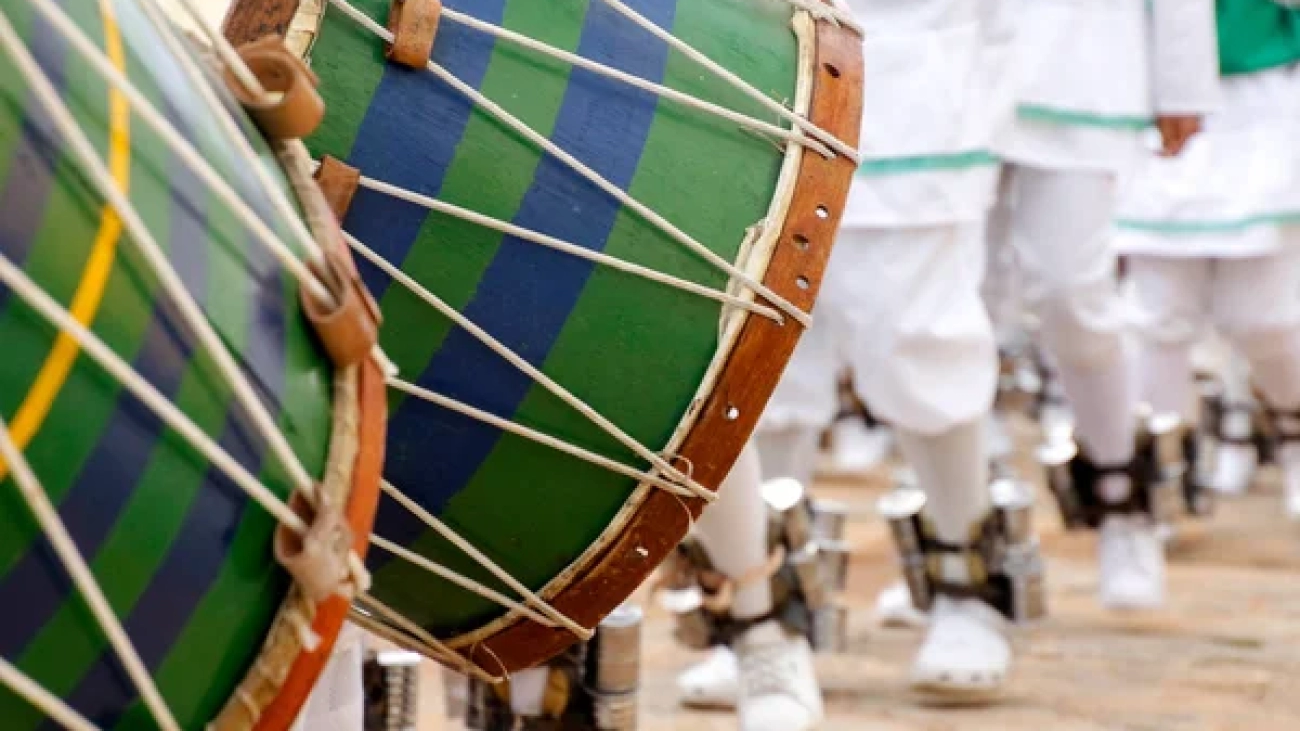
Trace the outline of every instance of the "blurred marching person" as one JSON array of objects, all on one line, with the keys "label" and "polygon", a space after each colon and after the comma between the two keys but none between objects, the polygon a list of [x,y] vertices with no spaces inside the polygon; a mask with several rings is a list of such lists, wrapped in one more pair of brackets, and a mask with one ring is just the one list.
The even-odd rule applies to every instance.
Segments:
[{"label": "blurred marching person", "polygon": [[1179,158],[1154,157],[1146,161],[1126,190],[1119,218],[1119,245],[1129,258],[1136,320],[1144,339],[1142,382],[1145,398],[1158,408],[1187,413],[1193,406],[1191,349],[1207,326],[1214,326],[1244,360],[1226,367],[1214,486],[1228,492],[1244,490],[1258,458],[1251,434],[1251,377],[1258,389],[1277,441],[1276,460],[1283,473],[1288,513],[1300,518],[1300,5],[1292,0],[1219,0],[1217,10],[1219,51],[1218,64],[1223,77],[1224,108],[1206,120],[1206,129]]},{"label": "blurred marching person", "polygon": [[[855,392],[895,431],[896,441],[929,498],[925,511],[926,550],[935,554],[933,621],[911,671],[915,687],[950,698],[979,699],[1000,689],[1012,657],[1003,615],[989,603],[989,572],[969,570],[978,562],[970,538],[990,515],[984,419],[991,405],[996,374],[996,344],[980,295],[985,253],[984,226],[998,170],[988,145],[1012,109],[1013,35],[1005,3],[855,1],[851,5],[865,28],[864,55],[867,61],[864,104],[882,112],[863,124],[863,163],[851,192],[833,264],[837,281],[833,340],[853,367]],[[767,453],[781,447],[767,440],[759,444],[768,461]]]},{"label": "blurred marching person", "polygon": [[769,527],[769,508],[764,499],[761,466],[753,443],[747,446],[719,490],[719,497],[696,523],[691,536],[707,559],[707,567],[696,568],[725,577],[726,587],[715,592],[713,598],[724,595],[726,605],[718,611],[726,617],[706,629],[705,643],[717,646],[708,661],[687,671],[679,680],[685,703],[738,708],[740,731],[805,731],[816,727],[823,717],[821,692],[814,671],[811,647],[806,635],[786,621],[785,598],[778,603],[773,590]]},{"label": "blurred marching person", "polygon": [[1135,449],[1138,390],[1132,359],[1137,356],[1126,335],[1127,313],[1118,288],[1113,232],[1118,176],[1137,163],[1143,153],[1142,130],[1154,120],[1164,155],[1177,155],[1199,128],[1201,116],[1219,102],[1212,0],[1102,0],[1084,3],[1041,0],[1023,4],[1017,15],[1022,67],[1029,72],[1019,95],[1015,126],[995,147],[1005,161],[997,204],[990,219],[990,239],[1006,241],[1015,250],[1025,304],[1037,317],[1043,346],[1054,362],[1071,407],[1078,450],[1069,467],[1076,502],[1089,508],[1078,520],[1099,529],[1099,593],[1102,604],[1112,608],[1150,608],[1164,600],[1164,551],[1148,507],[1149,474]]},{"label": "blurred marching person", "polygon": [[[983,271],[985,216],[993,197],[997,168],[988,144],[1011,110],[1013,36],[1001,2],[855,0],[849,3],[865,30],[865,106],[880,111],[863,124],[863,164],[853,187],[812,330],[805,335],[794,365],[774,397],[758,440],[765,478],[792,477],[805,483],[812,478],[818,433],[836,407],[832,373],[843,362],[852,366],[855,393],[894,429],[897,441],[930,497],[927,519],[934,527],[926,544],[952,555],[937,556],[935,618],[911,673],[916,686],[952,697],[981,697],[1000,688],[1011,662],[1004,617],[987,602],[988,572],[972,575],[969,536],[990,516],[983,420],[991,404],[996,373],[996,346],[979,291]],[[821,713],[820,701],[759,709],[748,686],[791,688],[789,699],[801,698],[804,681],[792,682],[792,669],[812,668],[805,643],[768,662],[765,674],[748,662],[744,643],[739,644],[741,729],[809,729]],[[719,552],[738,552],[745,536],[764,524],[759,511],[729,511],[721,503],[707,510],[696,531],[716,565]],[[699,700],[698,687],[727,688],[717,681],[735,666],[716,658],[682,677],[685,700]],[[719,501],[738,500],[738,482],[758,481],[758,471],[730,477]],[[761,614],[769,605],[769,596],[756,596],[735,614]],[[733,565],[754,567],[757,554]]]}]

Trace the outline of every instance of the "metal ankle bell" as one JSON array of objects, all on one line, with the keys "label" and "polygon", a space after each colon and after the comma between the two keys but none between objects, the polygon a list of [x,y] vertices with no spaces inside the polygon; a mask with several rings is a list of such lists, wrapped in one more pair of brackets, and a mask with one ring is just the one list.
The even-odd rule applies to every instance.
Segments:
[{"label": "metal ankle bell", "polygon": [[592,711],[595,727],[601,731],[635,731],[637,726],[640,667],[641,630],[644,615],[639,607],[626,604],[619,607],[601,622],[587,650],[585,670],[585,685],[592,698]]},{"label": "metal ankle bell", "polygon": [[768,481],[762,484],[761,491],[764,499],[770,510],[777,514],[777,525],[784,533],[786,545],[793,550],[801,549],[814,539],[813,516],[807,498],[807,489],[797,480],[787,477]]},{"label": "metal ankle bell", "polygon": [[412,652],[400,651],[383,651],[375,654],[367,663],[365,675],[371,684],[376,684],[383,702],[366,710],[365,731],[415,731],[417,720],[418,688],[420,656]]},{"label": "metal ankle bell", "polygon": [[1087,526],[1087,519],[1075,485],[1071,469],[1071,464],[1079,454],[1078,447],[1073,438],[1062,435],[1054,436],[1036,448],[1036,457],[1045,472],[1046,483],[1057,504],[1064,524],[1067,529],[1081,528]]},{"label": "metal ankle bell", "polygon": [[813,649],[818,652],[830,652],[835,653],[848,651],[848,635],[847,630],[848,608],[842,605],[835,604],[813,611],[809,640]]},{"label": "metal ankle bell", "polygon": [[990,491],[994,511],[991,518],[994,522],[992,556],[990,562],[994,573],[1004,576],[1009,588],[1009,605],[1004,611],[1013,622],[1021,623],[1041,619],[1046,613],[1046,594],[1044,582],[1044,566],[1033,523],[1034,492],[1031,486],[1022,480],[1000,479],[991,484]]},{"label": "metal ankle bell", "polygon": [[848,517],[848,506],[841,502],[823,499],[811,500],[812,516],[812,539],[822,542],[843,541]]},{"label": "metal ankle bell", "polygon": [[902,573],[915,605],[918,609],[928,610],[934,600],[927,572],[926,557],[923,549],[921,519],[926,500],[925,492],[913,487],[899,487],[877,500],[877,511],[887,520],[895,544],[899,552]]}]

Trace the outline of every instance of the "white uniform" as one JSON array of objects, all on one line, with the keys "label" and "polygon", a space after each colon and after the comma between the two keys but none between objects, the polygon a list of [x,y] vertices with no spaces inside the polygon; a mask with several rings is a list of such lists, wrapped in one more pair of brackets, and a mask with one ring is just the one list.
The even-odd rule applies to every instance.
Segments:
[{"label": "white uniform", "polygon": [[1247,358],[1270,405],[1287,410],[1300,408],[1300,333],[1300,64],[1224,78],[1224,110],[1207,120],[1206,129],[1179,159],[1147,159],[1128,185],[1120,212],[1118,244],[1131,258],[1134,317],[1147,342],[1147,395],[1158,407],[1183,411],[1190,399],[1190,349],[1208,325],[1213,325]]},{"label": "white uniform", "polygon": [[841,232],[823,286],[813,328],[806,333],[764,417],[763,428],[819,427],[827,423],[835,409],[834,375],[846,364],[853,369],[857,393],[884,422],[923,433],[938,433],[981,416],[991,402],[996,376],[995,345],[990,325],[978,294],[984,259],[983,225],[997,179],[997,161],[989,149],[997,129],[1009,119],[1015,92],[1014,36],[1005,0],[854,0],[849,3],[865,30],[864,117],[860,144],[864,158],[851,189]]},{"label": "white uniform", "polygon": [[1056,361],[1076,415],[1078,433],[1094,459],[1103,464],[1125,463],[1132,455],[1132,410],[1136,396],[1125,349],[1127,314],[1115,283],[1115,254],[1111,239],[1119,177],[1141,159],[1143,128],[1160,114],[1198,114],[1212,109],[1218,101],[1213,1],[1209,0],[1034,0],[1023,3],[1019,18],[1020,62],[1031,71],[1020,94],[1015,123],[994,147],[1006,161],[998,203],[990,221],[990,238],[1010,246],[1015,252],[1024,304],[1037,315],[1044,344]]}]

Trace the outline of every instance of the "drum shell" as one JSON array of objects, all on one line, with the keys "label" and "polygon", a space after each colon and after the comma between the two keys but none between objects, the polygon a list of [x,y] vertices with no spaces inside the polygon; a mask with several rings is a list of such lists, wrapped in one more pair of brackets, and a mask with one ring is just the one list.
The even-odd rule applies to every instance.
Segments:
[{"label": "drum shell", "polygon": [[[377,486],[353,490],[378,474],[383,435],[382,382],[332,367],[302,316],[298,277],[240,219],[239,207],[213,189],[176,150],[181,144],[196,148],[213,175],[263,223],[291,259],[305,258],[297,200],[281,160],[222,90],[212,88],[207,61],[135,0],[62,4],[58,8],[138,94],[129,100],[43,22],[30,23],[32,8],[0,0],[0,15],[17,21],[18,45],[26,45],[133,214],[115,213],[75,155],[46,152],[65,148],[42,105],[0,88],[0,157],[21,161],[21,174],[0,182],[5,200],[21,188],[23,207],[4,209],[0,256],[18,265],[37,288],[51,295],[166,401],[266,488],[274,500],[288,500],[295,487],[264,434],[227,385],[233,376],[246,382],[304,471],[342,512],[354,536],[368,536]],[[202,728],[224,713],[247,724],[249,711],[234,700],[237,687],[256,697],[253,709],[265,730],[289,728],[326,659],[348,609],[344,598],[292,608],[314,610],[310,627],[327,651],[305,653],[297,632],[286,642],[274,634],[291,584],[270,553],[276,523],[225,471],[106,372],[88,350],[72,347],[11,292],[4,302],[0,338],[9,359],[0,371],[0,389],[16,411],[4,414],[39,479],[128,627],[145,628],[148,640],[130,632],[147,668],[170,668],[159,690],[181,728]],[[59,646],[61,661],[31,674],[78,709],[132,727],[147,715],[116,669],[117,661],[89,613],[46,623],[80,600],[73,594],[53,595],[22,577],[31,564],[24,547],[34,523],[18,512],[0,511],[0,532],[19,553],[0,558],[0,595],[9,604],[12,591],[24,597],[29,623],[12,629],[24,645],[38,633]],[[176,303],[189,299],[235,365],[223,370]],[[175,135],[167,143],[132,107],[142,103],[160,112]],[[15,697],[0,693],[0,717],[19,723],[31,710]],[[141,253],[151,238],[177,291],[162,286],[155,266]],[[0,61],[0,78],[23,78],[7,57]],[[288,203],[284,210],[269,204],[276,196]],[[351,548],[364,556],[364,537]],[[378,407],[363,413],[366,398]]]},{"label": "drum shell", "polygon": [[[746,326],[740,339],[764,343],[761,369],[729,361],[732,352],[744,355],[729,317],[719,349],[722,305],[701,299],[682,307],[672,289],[536,247],[362,189],[344,218],[345,228],[403,266],[419,282],[434,272],[439,298],[488,308],[467,314],[490,333],[513,326],[500,340],[535,363],[650,450],[676,454],[705,486],[716,486],[739,449],[777,375],[767,366],[786,358],[796,332]],[[809,155],[787,162],[764,141],[736,131],[734,122],[710,121],[614,83],[494,42],[491,37],[443,22],[432,61],[486,94],[723,257],[742,263],[761,279],[768,256],[789,269],[778,285],[808,310],[826,251],[814,247],[802,258],[773,245],[786,226],[777,193],[790,193],[790,216],[800,221],[798,236],[816,244],[835,227],[852,164],[836,165],[846,174],[809,176],[820,189],[810,206],[789,182],[822,164]],[[715,279],[695,256],[683,256],[646,215],[622,210],[605,194],[485,112],[408,69],[359,68],[379,61],[354,50],[365,34],[331,7],[320,22],[305,12],[273,22],[237,7],[226,27],[240,33],[293,26],[290,39],[310,37],[310,55],[330,112],[319,133],[306,141],[313,154],[345,159],[369,179],[389,182],[614,256],[637,259],[690,281]],[[387,473],[400,488],[429,499],[427,510],[480,538],[484,551],[587,627],[625,596],[683,531],[700,505],[670,500],[620,475],[611,475],[507,435],[479,440],[477,426],[406,399],[395,407]],[[857,77],[857,39],[809,53],[817,39],[802,13],[793,36],[789,5],[705,5],[677,0],[652,0],[637,7],[650,21],[689,35],[694,46],[768,93],[807,107],[811,93]],[[526,424],[545,424],[551,436],[616,454],[626,449],[525,383],[484,350],[456,334],[440,340],[444,321],[405,296],[385,297],[390,281],[363,264],[362,276],[376,288],[388,323],[381,343],[403,373]],[[539,14],[531,1],[501,0],[513,31],[550,39],[598,62],[760,115],[731,85],[671,62],[661,43],[602,5],[562,4]],[[542,631],[477,595],[433,602],[413,569],[375,564],[375,594],[459,650],[513,669],[533,664],[569,640],[558,630]],[[441,564],[463,562],[464,555],[435,535],[397,522],[379,529]],[[831,118],[813,116],[856,139],[857,82]],[[701,387],[703,381],[747,394],[742,403],[715,404]],[[382,25],[388,2],[356,0],[354,7]],[[779,222],[754,241],[747,236],[756,221]],[[507,271],[528,275],[521,283],[486,275]],[[429,461],[438,462],[443,476],[430,485]],[[453,238],[465,244],[455,253],[438,243]],[[508,503],[512,516],[480,507]],[[840,30],[819,21],[816,35]],[[515,537],[526,530],[531,536],[525,550]],[[568,592],[570,582],[591,592]]]}]

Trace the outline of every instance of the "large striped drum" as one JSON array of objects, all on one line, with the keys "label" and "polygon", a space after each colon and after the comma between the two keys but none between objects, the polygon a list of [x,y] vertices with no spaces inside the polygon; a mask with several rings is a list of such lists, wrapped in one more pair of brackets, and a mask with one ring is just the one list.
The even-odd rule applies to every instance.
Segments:
[{"label": "large striped drum", "polygon": [[372,547],[375,595],[395,612],[359,603],[357,614],[373,628],[413,648],[492,678],[538,663],[585,633],[633,591],[684,533],[747,439],[810,311],[853,169],[860,112],[860,38],[838,11],[816,0],[449,0],[444,7],[431,0],[240,0],[226,18],[226,35],[239,44],[278,32],[317,74],[328,111],[321,129],[307,140],[328,198],[335,203],[385,318],[380,342],[393,363],[385,488]]},{"label": "large striped drum", "polygon": [[[356,556],[364,547],[376,505],[385,413],[380,369],[366,362],[336,367],[326,356],[299,309],[300,286],[324,303],[340,293],[321,286],[304,263],[315,245],[276,157],[230,100],[148,7],[129,0],[0,0],[0,426],[0,727],[12,731],[46,728],[50,717],[71,728],[138,729],[287,729],[309,692],[349,609],[347,583],[364,583]],[[334,594],[309,591],[276,563],[306,556],[291,536],[310,522],[336,551]],[[304,155],[299,188],[317,196]],[[326,213],[323,200],[303,200]]]}]

